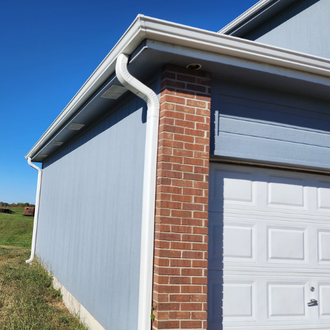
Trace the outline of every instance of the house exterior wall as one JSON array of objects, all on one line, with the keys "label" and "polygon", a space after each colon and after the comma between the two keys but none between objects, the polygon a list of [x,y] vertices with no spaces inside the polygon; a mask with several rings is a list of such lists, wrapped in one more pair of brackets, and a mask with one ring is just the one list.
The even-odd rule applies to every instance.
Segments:
[{"label": "house exterior wall", "polygon": [[139,282],[140,238],[142,206],[142,194],[145,135],[145,103],[137,97],[133,97],[83,134],[45,162],[43,168],[40,210],[36,251],[39,258],[58,280],[105,329],[137,329]]},{"label": "house exterior wall", "polygon": [[251,40],[280,47],[314,55],[327,58],[330,58],[330,46],[328,41],[330,38],[330,23],[329,19],[330,7],[330,1],[326,0],[305,0],[297,2],[286,10],[269,20],[263,25],[246,35],[241,37]]},{"label": "house exterior wall", "polygon": [[212,84],[212,116],[214,120],[214,149],[211,153],[216,156],[226,157],[260,162],[321,169],[328,169],[330,156],[329,142],[330,126],[330,118],[329,103],[321,100],[311,99],[302,95],[289,94],[284,92],[235,83],[217,81]]},{"label": "house exterior wall", "polygon": [[209,136],[210,128],[210,91],[211,77],[209,73],[189,70],[167,64],[164,69],[162,77],[162,91],[160,97],[160,123],[158,157],[157,180],[154,273],[153,304],[155,318],[152,329],[207,329],[207,262],[208,234],[208,211]]}]

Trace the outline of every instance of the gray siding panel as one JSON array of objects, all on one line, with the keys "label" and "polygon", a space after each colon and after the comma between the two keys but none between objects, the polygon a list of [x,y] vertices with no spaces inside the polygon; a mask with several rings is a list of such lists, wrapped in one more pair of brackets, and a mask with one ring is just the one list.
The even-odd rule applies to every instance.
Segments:
[{"label": "gray siding panel", "polygon": [[140,243],[145,134],[145,102],[135,97],[123,105],[44,163],[39,223],[37,241],[37,255],[53,274],[106,329],[137,329]]},{"label": "gray siding panel", "polygon": [[233,84],[222,82],[212,87],[215,91],[212,97],[212,114],[214,118],[214,145],[212,152],[215,156],[267,163],[272,163],[292,166],[309,167],[317,169],[329,169],[330,163],[330,105],[326,102],[276,91],[272,91],[245,85]]},{"label": "gray siding panel", "polygon": [[330,59],[330,45],[329,41],[330,37],[330,0],[305,0],[299,1],[280,14],[276,16],[263,25],[247,35],[244,38],[262,43],[289,49],[318,56],[324,57]]}]

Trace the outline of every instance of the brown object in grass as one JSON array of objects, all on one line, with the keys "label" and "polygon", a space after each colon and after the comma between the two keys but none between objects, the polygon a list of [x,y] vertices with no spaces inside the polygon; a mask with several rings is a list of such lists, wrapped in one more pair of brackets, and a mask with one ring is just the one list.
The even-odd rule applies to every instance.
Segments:
[{"label": "brown object in grass", "polygon": [[25,206],[23,215],[26,216],[34,216],[35,208],[36,207],[26,207]]}]

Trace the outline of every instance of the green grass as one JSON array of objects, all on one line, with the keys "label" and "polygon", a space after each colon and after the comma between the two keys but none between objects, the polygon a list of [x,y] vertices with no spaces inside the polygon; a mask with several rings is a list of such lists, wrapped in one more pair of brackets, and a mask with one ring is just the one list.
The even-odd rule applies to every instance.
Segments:
[{"label": "green grass", "polygon": [[78,318],[70,314],[62,302],[60,291],[55,290],[52,286],[52,277],[36,259],[31,265],[24,262],[30,257],[30,249],[25,247],[31,245],[33,218],[22,216],[23,209],[13,209],[15,214],[6,214],[0,213],[0,329],[7,330],[64,330],[68,329],[77,330],[87,330],[87,328],[79,322]]},{"label": "green grass", "polygon": [[32,233],[33,223],[33,217],[26,216],[22,216],[24,209],[22,208],[9,208],[16,213],[10,214],[0,213],[0,245],[27,247],[31,246]]}]

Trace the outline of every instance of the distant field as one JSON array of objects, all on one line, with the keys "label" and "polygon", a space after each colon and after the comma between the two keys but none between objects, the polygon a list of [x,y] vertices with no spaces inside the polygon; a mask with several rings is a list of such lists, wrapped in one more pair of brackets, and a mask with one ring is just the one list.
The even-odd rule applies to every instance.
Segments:
[{"label": "distant field", "polygon": [[0,213],[0,245],[27,247],[31,246],[32,233],[33,223],[33,217],[23,216],[24,208],[9,208],[16,213],[10,214]]}]

